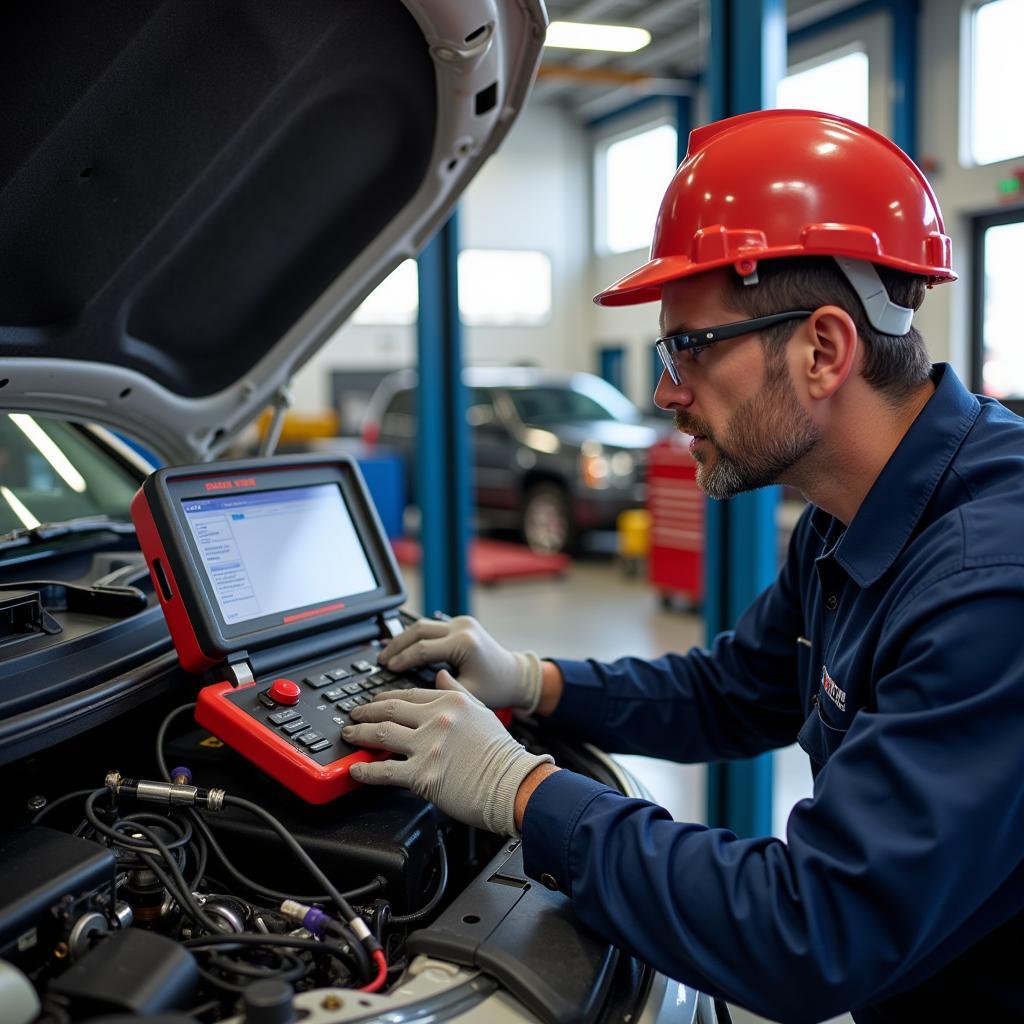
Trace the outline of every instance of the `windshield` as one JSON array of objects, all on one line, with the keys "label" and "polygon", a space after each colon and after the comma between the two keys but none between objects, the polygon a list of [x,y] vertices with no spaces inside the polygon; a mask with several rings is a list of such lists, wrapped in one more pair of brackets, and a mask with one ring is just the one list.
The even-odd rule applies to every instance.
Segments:
[{"label": "windshield", "polygon": [[599,381],[601,388],[595,386],[582,389],[567,386],[549,385],[510,387],[505,389],[514,405],[519,418],[524,422],[536,424],[584,422],[610,419],[633,423],[640,422],[640,414],[625,396],[603,381]]},{"label": "windshield", "polygon": [[0,535],[18,529],[84,517],[108,516],[122,521],[128,518],[128,504],[138,486],[138,480],[97,442],[75,427],[63,421],[19,413],[0,416]]}]

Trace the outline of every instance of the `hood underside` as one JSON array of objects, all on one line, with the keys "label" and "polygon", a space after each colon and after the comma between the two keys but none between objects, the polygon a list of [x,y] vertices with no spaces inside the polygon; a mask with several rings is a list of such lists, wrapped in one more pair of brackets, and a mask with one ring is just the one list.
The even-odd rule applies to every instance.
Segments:
[{"label": "hood underside", "polygon": [[171,460],[211,458],[258,413],[388,271],[424,245],[486,156],[497,146],[526,97],[543,41],[544,7],[507,0],[213,0],[92,0],[13,6],[0,15],[0,60],[5,70],[0,109],[5,138],[0,156],[0,400],[5,408],[57,413],[122,429]]}]

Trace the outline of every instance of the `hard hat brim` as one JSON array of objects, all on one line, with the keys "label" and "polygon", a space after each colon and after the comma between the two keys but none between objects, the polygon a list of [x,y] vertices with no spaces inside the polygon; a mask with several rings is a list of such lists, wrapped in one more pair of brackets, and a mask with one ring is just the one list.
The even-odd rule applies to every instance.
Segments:
[{"label": "hard hat brim", "polygon": [[702,264],[698,269],[689,257],[678,255],[652,259],[597,294],[592,301],[602,306],[624,306],[660,300],[662,285],[666,282],[690,275],[697,269],[701,270],[712,269]]},{"label": "hard hat brim", "polygon": [[[666,256],[652,259],[597,294],[593,300],[596,304],[609,307],[632,305],[661,300],[662,285],[671,281],[725,267],[736,267],[738,254],[730,254],[719,259],[696,261],[685,255]],[[860,259],[927,277],[929,285],[957,281],[957,274],[942,264],[925,267],[894,258],[860,252],[855,249],[845,251],[840,247],[824,247],[818,250],[801,246],[787,246],[757,251],[748,251],[744,256],[744,261],[752,261],[753,265],[762,260],[790,256],[847,256],[853,259]]]}]

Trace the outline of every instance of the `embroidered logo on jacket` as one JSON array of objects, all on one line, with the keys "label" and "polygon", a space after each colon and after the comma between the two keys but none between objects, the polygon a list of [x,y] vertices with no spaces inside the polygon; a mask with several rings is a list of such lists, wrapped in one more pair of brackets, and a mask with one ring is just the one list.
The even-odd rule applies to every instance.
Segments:
[{"label": "embroidered logo on jacket", "polygon": [[846,712],[846,705],[847,695],[845,691],[838,686],[830,676],[826,667],[823,664],[822,673],[821,684],[824,690],[840,711]]}]

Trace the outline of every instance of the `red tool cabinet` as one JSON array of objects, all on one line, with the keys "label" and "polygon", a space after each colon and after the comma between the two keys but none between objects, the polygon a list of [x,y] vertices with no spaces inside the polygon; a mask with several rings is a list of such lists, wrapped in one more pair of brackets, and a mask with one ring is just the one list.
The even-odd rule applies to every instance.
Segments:
[{"label": "red tool cabinet", "polygon": [[649,450],[648,475],[648,508],[651,518],[651,530],[648,569],[650,582],[661,592],[663,604],[668,605],[676,599],[682,599],[690,604],[699,604],[703,598],[703,566],[705,527],[705,498],[696,482],[696,464],[689,450],[690,437],[677,433],[655,443]]}]

